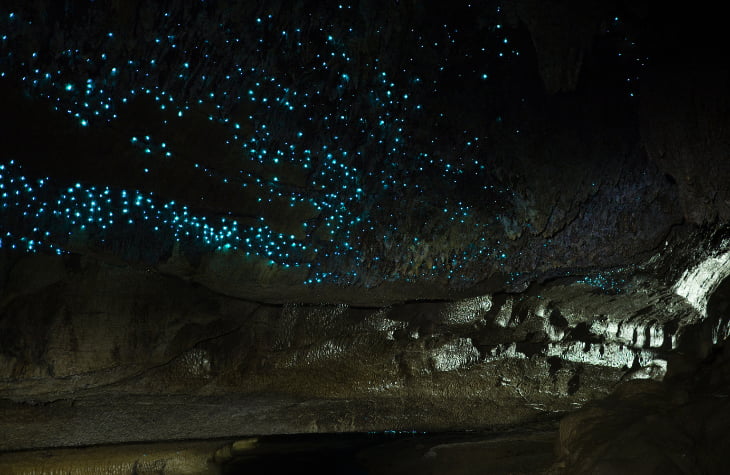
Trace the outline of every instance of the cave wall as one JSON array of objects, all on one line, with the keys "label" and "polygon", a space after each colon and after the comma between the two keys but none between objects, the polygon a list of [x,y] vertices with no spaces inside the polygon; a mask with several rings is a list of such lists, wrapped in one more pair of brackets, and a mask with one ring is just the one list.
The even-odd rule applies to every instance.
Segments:
[{"label": "cave wall", "polygon": [[[74,256],[6,256],[9,271],[4,275],[1,370],[5,441],[3,449],[127,442],[170,438],[233,437],[243,434],[401,430],[441,431],[513,425],[552,417],[606,396],[619,382],[635,379],[662,380],[677,351],[687,355],[690,348],[710,348],[728,332],[725,325],[708,317],[676,289],[662,284],[651,276],[669,260],[654,256],[641,279],[628,274],[564,277],[548,280],[520,293],[497,293],[453,300],[409,302],[367,307],[344,304],[260,303],[219,294],[199,284],[154,271]],[[712,256],[678,278],[680,287],[714,287],[728,272]],[[180,417],[197,421],[180,428]],[[75,421],[71,431],[62,428],[68,419]]]}]

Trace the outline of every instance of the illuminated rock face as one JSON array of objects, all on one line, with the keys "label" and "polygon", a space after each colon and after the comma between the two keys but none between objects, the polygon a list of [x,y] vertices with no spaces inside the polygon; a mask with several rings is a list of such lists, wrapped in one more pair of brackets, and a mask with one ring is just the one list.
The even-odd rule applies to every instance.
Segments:
[{"label": "illuminated rock face", "polygon": [[[608,394],[620,380],[661,379],[702,358],[728,335],[727,319],[707,307],[728,274],[727,142],[725,67],[692,49],[707,38],[689,34],[662,42],[672,13],[603,2],[563,2],[553,10],[540,1],[422,6],[419,2],[349,2],[218,6],[208,2],[171,2],[166,10],[145,2],[38,2],[11,2],[0,11],[0,139],[0,395],[10,437],[0,449],[249,434],[400,429],[450,430],[519,423],[567,411]],[[78,432],[34,438],[34,416],[61,427],[69,414],[84,422]],[[690,82],[667,71],[683,65],[692,69]],[[119,422],[139,416],[149,409],[141,429]],[[182,412],[197,423],[183,430],[175,424]],[[178,408],[165,416],[165,398],[174,398]]]},{"label": "illuminated rock face", "polygon": [[[710,275],[702,269],[722,270],[714,251],[686,273],[666,268],[675,256],[656,256],[644,265],[642,280],[617,272],[586,282],[586,277],[565,277],[533,286],[523,293],[499,293],[445,301],[427,301],[363,307],[342,304],[267,304],[228,297],[194,283],[148,269],[101,262],[91,256],[6,255],[3,316],[1,323],[0,393],[6,400],[2,430],[9,435],[3,449],[167,439],[221,437],[250,434],[400,430],[438,431],[467,429],[523,423],[573,410],[607,394],[622,380],[647,379],[659,381],[706,356],[714,344],[728,337],[728,319],[714,302],[700,310],[694,301],[713,302],[696,287]],[[652,278],[662,270],[676,274],[676,285],[667,285]],[[74,432],[63,431],[64,419],[73,415],[79,425]],[[706,292],[726,294],[726,284],[709,283]],[[179,427],[181,412],[196,424]],[[43,438],[33,438],[40,424],[47,429]],[[688,287],[694,288],[693,300],[684,296]]]}]

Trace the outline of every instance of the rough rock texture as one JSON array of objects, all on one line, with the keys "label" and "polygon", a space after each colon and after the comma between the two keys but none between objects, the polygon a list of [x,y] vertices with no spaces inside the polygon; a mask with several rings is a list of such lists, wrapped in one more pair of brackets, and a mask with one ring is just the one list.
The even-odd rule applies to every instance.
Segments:
[{"label": "rough rock texture", "polygon": [[220,474],[220,468],[215,459],[215,452],[222,444],[221,440],[189,443],[133,445],[76,449],[63,449],[5,454],[0,454],[0,469],[1,473],[14,474],[61,473],[68,474],[94,474],[101,473],[119,475],[132,473],[145,474],[149,473],[170,475],[183,473],[206,474]]},{"label": "rough rock texture", "polygon": [[726,464],[722,457],[730,447],[726,429],[730,415],[730,405],[728,399],[727,354],[726,347],[704,364],[695,375],[665,382],[633,381],[620,387],[609,398],[569,415],[560,423],[560,461],[556,467],[574,473],[725,473]]},{"label": "rough rock texture", "polygon": [[[707,311],[707,300],[694,289],[716,288],[729,271],[723,260],[710,256],[679,277],[674,289],[655,281],[651,275],[667,261],[658,256],[647,263],[644,278],[623,279],[619,271],[607,277],[564,277],[535,285],[518,294],[499,293],[449,301],[401,303],[383,307],[356,307],[343,304],[266,304],[223,297],[202,286],[148,270],[114,266],[88,258],[29,256],[14,260],[5,279],[2,328],[2,419],[5,449],[198,437],[222,437],[243,434],[374,431],[391,429],[448,430],[512,425],[567,411],[604,396],[622,379],[663,379],[675,352],[710,348],[729,332],[721,311]],[[179,428],[181,414],[197,423]],[[77,421],[73,430],[63,430],[69,419]]]},{"label": "rough rock texture", "polygon": [[[663,381],[630,381],[620,384],[610,397],[590,404],[586,407],[565,417],[560,424],[559,460],[554,470],[577,473],[725,473],[726,465],[723,456],[730,447],[726,429],[730,415],[728,345],[702,345],[697,342],[697,335],[711,336],[714,328],[701,326],[694,329],[677,352],[673,354],[670,366],[671,371]],[[726,326],[728,318],[729,289],[727,281],[715,291],[708,303],[707,314],[720,316],[720,327]]]}]

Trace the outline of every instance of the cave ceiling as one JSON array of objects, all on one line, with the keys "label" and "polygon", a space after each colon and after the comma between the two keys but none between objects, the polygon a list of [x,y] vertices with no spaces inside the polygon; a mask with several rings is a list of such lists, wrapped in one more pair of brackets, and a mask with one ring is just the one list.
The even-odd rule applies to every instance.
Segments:
[{"label": "cave ceiling", "polygon": [[[645,9],[616,2],[526,2],[425,6],[412,2],[352,3],[333,8],[312,2],[258,5],[242,2],[224,8],[205,2],[122,4],[21,2],[4,13],[2,78],[6,105],[3,213],[6,226],[3,247],[55,253],[94,253],[200,279],[234,294],[258,281],[276,281],[286,287],[354,286],[365,290],[393,284],[412,299],[476,287],[488,292],[527,283],[547,273],[572,269],[615,268],[653,250],[684,217],[701,222],[716,218],[718,210],[682,209],[680,195],[699,200],[695,176],[679,176],[664,146],[684,153],[675,133],[642,122],[643,90],[643,78],[651,73]],[[214,282],[217,274],[229,274],[227,282]],[[241,292],[255,299],[256,287]]]}]

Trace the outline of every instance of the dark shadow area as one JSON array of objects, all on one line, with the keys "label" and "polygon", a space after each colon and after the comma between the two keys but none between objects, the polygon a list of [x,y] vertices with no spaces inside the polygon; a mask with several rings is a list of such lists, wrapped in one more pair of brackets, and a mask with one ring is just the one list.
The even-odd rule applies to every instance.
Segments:
[{"label": "dark shadow area", "polygon": [[259,438],[255,447],[238,455],[223,465],[222,474],[257,473],[280,473],[365,474],[369,473],[362,461],[358,459],[358,452],[396,438],[379,434],[331,434],[309,435],[303,434],[287,436],[272,436]]},{"label": "dark shadow area", "polygon": [[545,471],[553,461],[553,446],[556,433],[553,425],[542,428],[507,432],[423,433],[397,433],[393,432],[362,434],[308,434],[262,437],[244,450],[237,451],[234,443],[234,457],[222,465],[222,474],[264,473],[271,474],[287,473],[354,474],[454,473],[459,474],[473,473],[478,468],[483,473],[533,473]]}]

